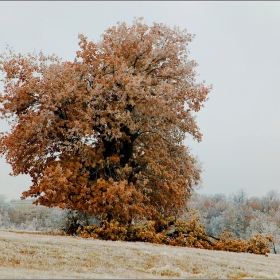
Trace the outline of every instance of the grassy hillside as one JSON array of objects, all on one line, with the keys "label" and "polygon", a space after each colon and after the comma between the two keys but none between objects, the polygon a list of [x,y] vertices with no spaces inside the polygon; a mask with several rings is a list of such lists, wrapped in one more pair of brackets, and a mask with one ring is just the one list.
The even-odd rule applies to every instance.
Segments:
[{"label": "grassy hillside", "polygon": [[66,236],[57,236],[23,232],[13,232],[6,230],[0,230],[0,278],[41,278],[91,278],[106,279],[129,278],[144,278],[148,279],[155,278],[196,278],[200,279],[211,278],[221,279],[229,278],[233,279],[246,278],[268,278],[280,279],[280,255],[269,254],[269,256],[227,252],[168,246],[135,242],[137,243],[105,241]]},{"label": "grassy hillside", "polygon": [[15,209],[16,210],[20,211],[24,211],[35,210],[39,208],[46,208],[43,206],[32,204],[33,200],[18,200],[16,201],[12,201],[11,204]]}]

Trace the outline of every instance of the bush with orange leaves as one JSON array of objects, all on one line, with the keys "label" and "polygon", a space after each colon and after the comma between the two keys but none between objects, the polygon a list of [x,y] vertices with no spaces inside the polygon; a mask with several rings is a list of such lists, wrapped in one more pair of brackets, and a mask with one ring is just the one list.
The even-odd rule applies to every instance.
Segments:
[{"label": "bush with orange leaves", "polygon": [[121,225],[118,221],[102,221],[100,227],[96,226],[86,226],[84,229],[78,228],[78,235],[85,238],[91,237],[108,240],[133,241],[139,241],[178,246],[215,250],[252,253],[265,255],[270,252],[270,242],[274,242],[274,238],[271,236],[263,236],[259,234],[251,237],[248,241],[234,238],[234,234],[223,230],[220,235],[216,237],[207,235],[205,228],[199,221],[201,219],[197,211],[191,210],[189,220],[175,220],[174,216],[166,220],[162,220],[160,227],[156,225],[154,221],[149,221],[135,224],[135,223]]},{"label": "bush with orange leaves", "polygon": [[270,252],[268,242],[273,243],[275,242],[274,237],[271,235],[262,236],[261,234],[258,234],[250,238],[249,243],[248,252],[256,254],[263,254],[265,255]]}]

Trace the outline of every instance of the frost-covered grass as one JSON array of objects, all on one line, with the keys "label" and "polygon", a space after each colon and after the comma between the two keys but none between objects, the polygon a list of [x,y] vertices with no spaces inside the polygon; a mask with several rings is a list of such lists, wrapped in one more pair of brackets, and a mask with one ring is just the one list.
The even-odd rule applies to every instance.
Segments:
[{"label": "frost-covered grass", "polygon": [[17,232],[5,230],[0,230],[0,278],[41,278],[91,278],[106,279],[129,278],[144,278],[148,279],[155,278],[198,278],[202,279],[213,278],[223,279],[228,278],[259,278],[280,279],[280,255],[269,254],[268,256],[216,251],[160,245],[136,242],[136,243],[105,241],[66,236],[58,236],[28,232]]}]

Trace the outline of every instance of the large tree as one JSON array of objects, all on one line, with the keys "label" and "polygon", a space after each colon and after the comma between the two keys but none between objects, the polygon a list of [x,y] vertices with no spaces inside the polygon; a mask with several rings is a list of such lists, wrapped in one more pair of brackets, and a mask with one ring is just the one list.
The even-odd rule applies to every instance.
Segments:
[{"label": "large tree", "polygon": [[124,222],[128,222],[136,218],[156,219],[177,214],[185,207],[194,187],[200,180],[200,170],[195,159],[183,142],[188,133],[200,142],[201,136],[193,114],[201,109],[211,88],[196,82],[195,61],[188,59],[188,45],[194,36],[182,30],[155,23],[151,26],[145,25],[141,19],[136,19],[131,26],[121,23],[106,30],[99,42],[95,43],[90,41],[84,35],[79,35],[79,50],[73,62],[63,61],[55,56],[50,56],[31,54],[24,56],[11,51],[1,56],[0,66],[4,76],[4,92],[1,96],[1,115],[11,123],[11,130],[0,137],[0,151],[12,168],[14,175],[29,174],[32,179],[32,186],[24,192],[22,198],[37,197],[36,203],[44,205],[85,211],[101,218],[114,219]]}]

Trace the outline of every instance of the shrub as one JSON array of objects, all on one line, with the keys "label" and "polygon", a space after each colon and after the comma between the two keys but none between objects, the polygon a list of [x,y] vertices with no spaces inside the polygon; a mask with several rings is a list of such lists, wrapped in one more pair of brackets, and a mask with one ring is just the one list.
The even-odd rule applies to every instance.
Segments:
[{"label": "shrub", "polygon": [[123,224],[115,220],[108,221],[106,220],[101,221],[99,226],[97,225],[92,225],[78,228],[77,233],[80,236],[86,238],[92,237],[97,239],[127,241],[136,241],[149,242],[159,244],[163,244],[175,246],[182,246],[205,249],[238,252],[245,252],[264,255],[270,252],[269,247],[269,242],[274,242],[273,236],[266,236],[258,235],[251,237],[249,241],[246,241],[239,238],[234,238],[234,233],[227,232],[224,228],[219,236],[216,237],[207,235],[205,228],[200,222],[200,217],[197,211],[192,210],[189,214],[189,218],[185,220],[180,219],[176,220],[173,216],[156,224],[155,221],[142,221]]}]

